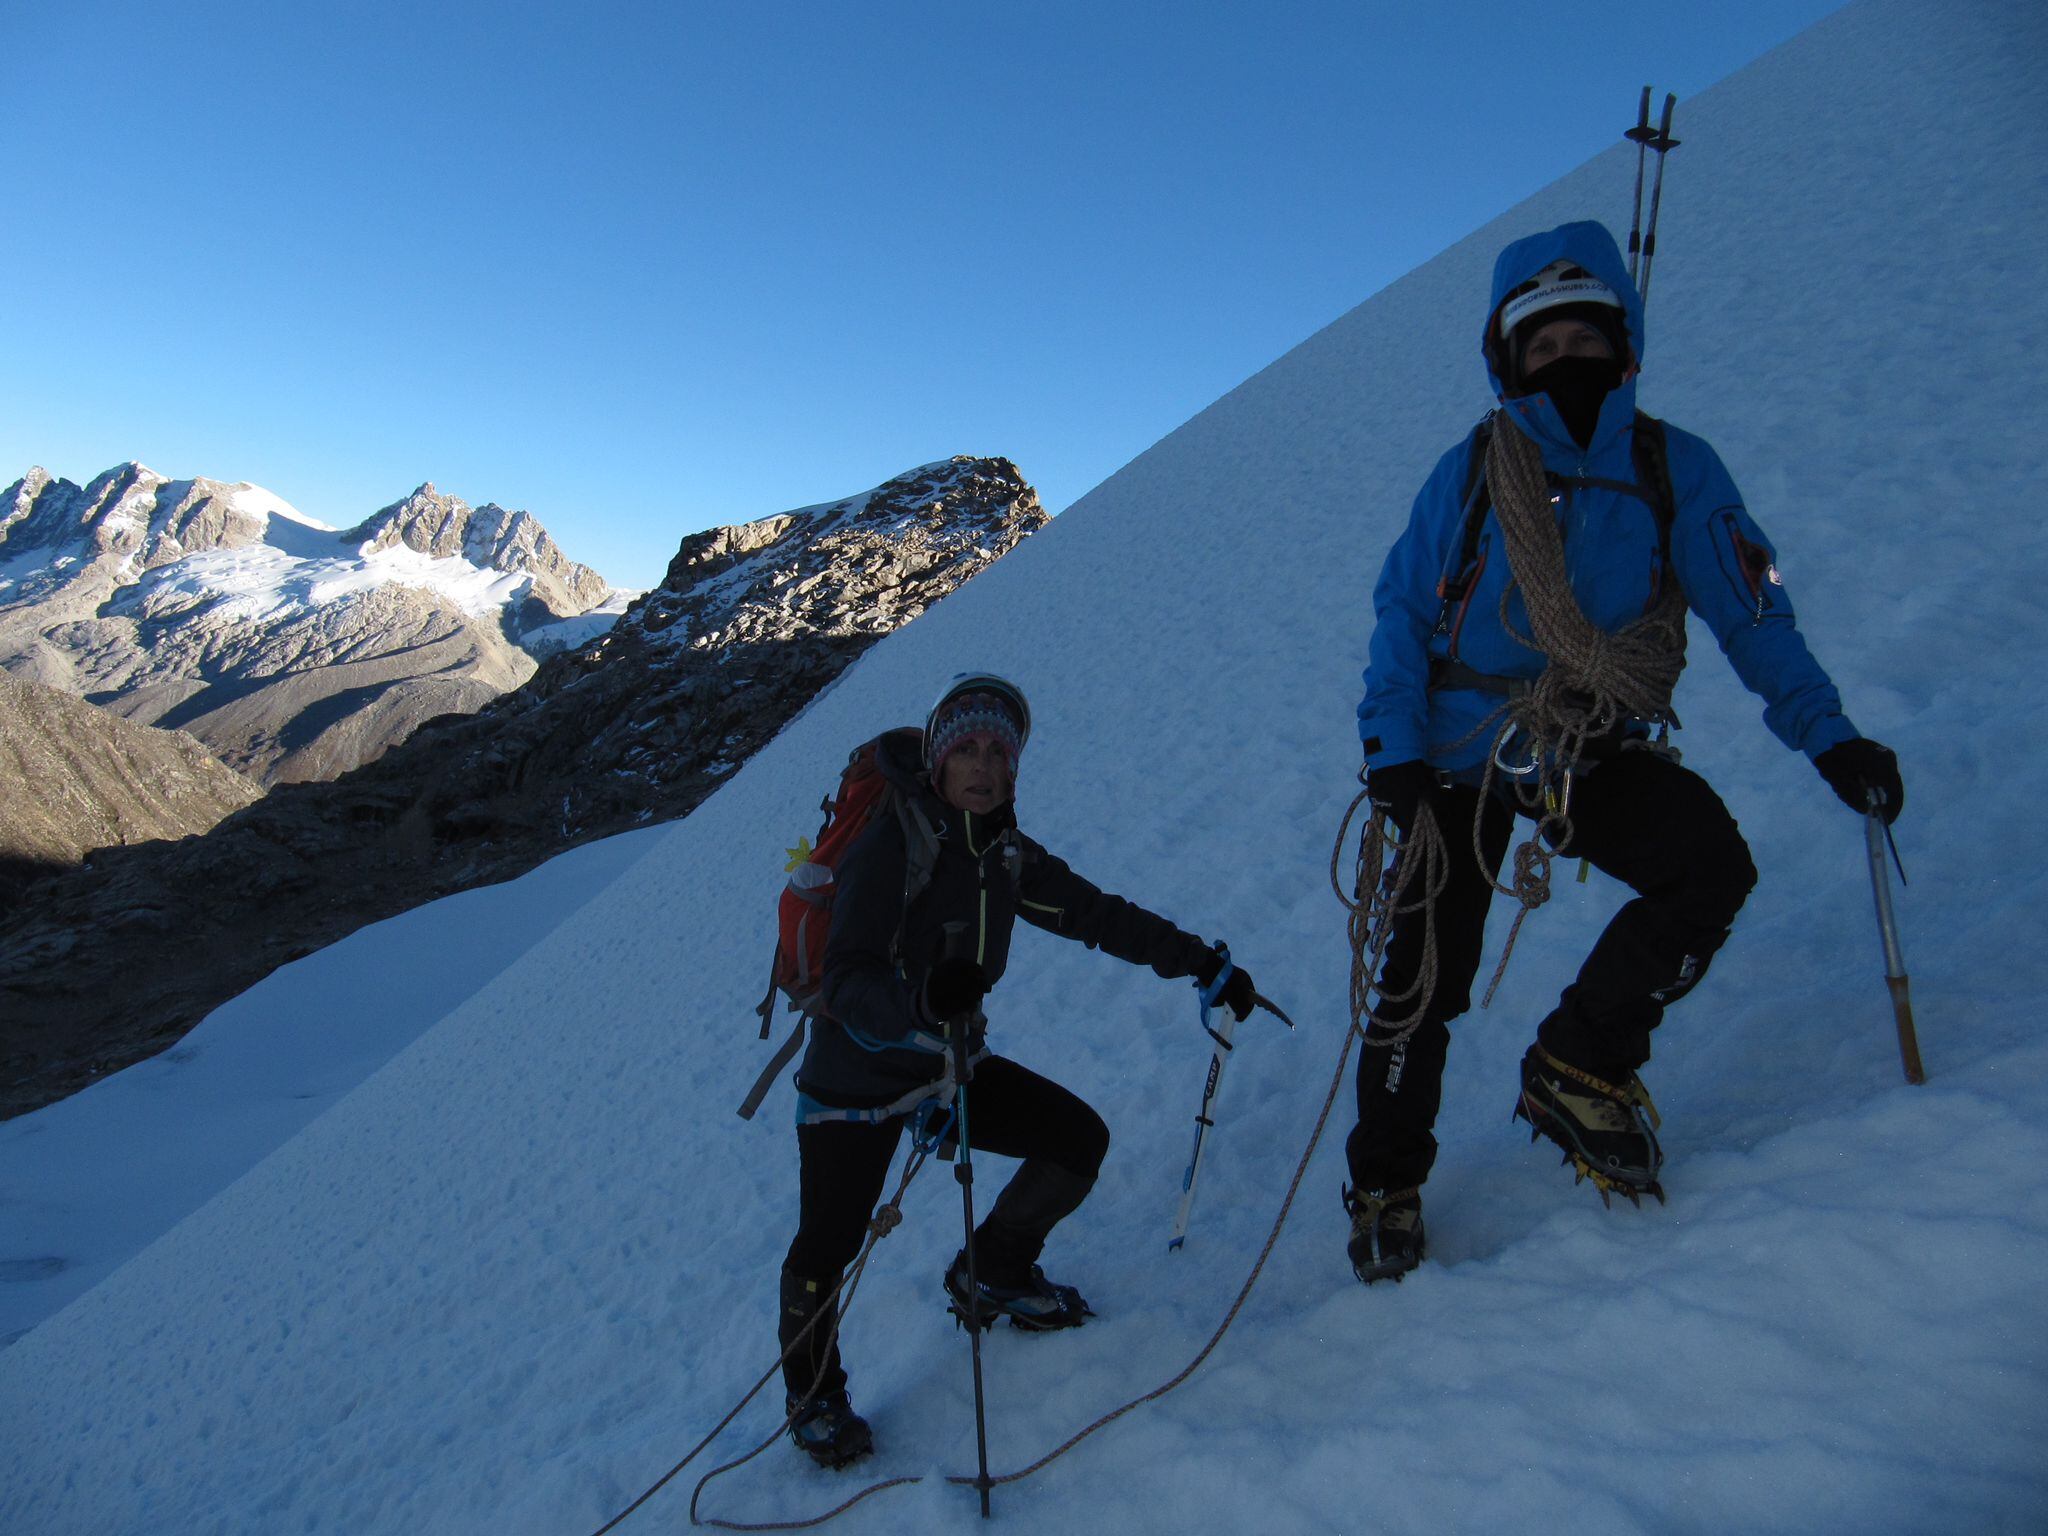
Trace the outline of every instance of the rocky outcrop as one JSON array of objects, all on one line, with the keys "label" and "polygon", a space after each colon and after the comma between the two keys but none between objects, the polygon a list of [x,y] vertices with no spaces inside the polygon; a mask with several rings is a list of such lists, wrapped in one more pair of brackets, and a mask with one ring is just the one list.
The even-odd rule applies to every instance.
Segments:
[{"label": "rocky outcrop", "polygon": [[63,692],[0,676],[0,830],[0,910],[5,910],[36,877],[76,865],[94,849],[197,835],[260,797],[261,787],[229,769],[190,735],[133,724]]},{"label": "rocky outcrop", "polygon": [[85,870],[38,884],[32,909],[0,925],[0,1015],[12,1024],[0,1073],[0,1117],[23,1112],[168,1045],[209,1011],[281,963],[431,898],[514,876],[575,843],[690,811],[865,648],[983,569],[1048,520],[1034,492],[1007,460],[960,458],[918,469],[860,496],[686,539],[665,578],[597,641],[544,663],[530,682],[470,715],[433,721],[381,757],[328,783],[284,784],[207,835],[178,844],[102,850]]},{"label": "rocky outcrop", "polygon": [[567,559],[534,517],[491,505],[474,508],[427,485],[346,532],[315,523],[259,487],[200,479],[176,481],[129,463],[80,487],[36,469],[0,496],[0,670],[77,694],[137,722],[187,730],[233,767],[267,784],[330,777],[373,759],[431,717],[474,710],[531,677],[547,626],[625,601],[592,570]]}]

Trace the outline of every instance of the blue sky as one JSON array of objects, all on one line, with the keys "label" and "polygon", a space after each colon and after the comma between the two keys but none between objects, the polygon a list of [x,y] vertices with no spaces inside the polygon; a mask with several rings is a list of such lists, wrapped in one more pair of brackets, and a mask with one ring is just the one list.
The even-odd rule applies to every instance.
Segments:
[{"label": "blue sky", "polygon": [[464,5],[71,2],[0,11],[10,81],[0,160],[16,217],[0,252],[0,484],[36,464],[78,481],[132,457],[168,474],[256,481],[326,522],[349,524],[427,480],[458,496],[532,510],[570,552],[624,586],[653,584],[683,533],[856,492],[913,465],[959,452],[1008,455],[1057,510],[1294,344],[1503,209],[1615,141],[1646,82],[1684,99],[1836,8],[1831,0],[1710,0],[1669,8],[1594,0],[1543,18],[1526,5],[967,3]]}]

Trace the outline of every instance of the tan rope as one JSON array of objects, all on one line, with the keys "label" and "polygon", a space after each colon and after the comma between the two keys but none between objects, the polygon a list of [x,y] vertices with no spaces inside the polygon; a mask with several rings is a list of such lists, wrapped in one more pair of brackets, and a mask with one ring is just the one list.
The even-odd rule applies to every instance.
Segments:
[{"label": "tan rope", "polygon": [[[1391,1049],[1406,1042],[1420,1028],[1437,985],[1439,962],[1435,923],[1436,904],[1449,880],[1449,851],[1433,812],[1425,802],[1418,805],[1414,827],[1402,841],[1393,840],[1391,819],[1375,807],[1362,825],[1351,895],[1347,896],[1341,882],[1340,864],[1354,818],[1370,796],[1369,788],[1357,794],[1344,816],[1331,854],[1330,877],[1333,892],[1345,907],[1352,959],[1349,992],[1351,1030],[1360,1041],[1373,1048]],[[1380,992],[1384,958],[1397,918],[1416,911],[1422,912],[1426,930],[1414,982],[1401,993]],[[1412,1009],[1400,1025],[1384,1025],[1379,1017],[1391,1005],[1412,1001]],[[1395,862],[1383,875],[1390,851]]]},{"label": "tan rope", "polygon": [[[1053,1450],[1018,1471],[989,1479],[991,1487],[1018,1481],[1040,1471],[1099,1430],[1138,1407],[1161,1398],[1185,1382],[1207,1359],[1237,1318],[1255,1286],[1287,1220],[1306,1171],[1323,1134],[1345,1077],[1346,1064],[1357,1033],[1347,1030],[1337,1066],[1308,1143],[1293,1174],[1274,1224],[1257,1258],[1225,1316],[1203,1346],[1184,1368],[1159,1386],[1096,1419]],[[947,1481],[954,1485],[979,1486],[977,1476],[949,1475]]]},{"label": "tan rope", "polygon": [[[1673,692],[1685,665],[1685,597],[1669,571],[1650,611],[1611,633],[1587,619],[1574,594],[1540,449],[1505,412],[1496,412],[1487,450],[1486,475],[1496,517],[1501,527],[1511,570],[1498,610],[1503,630],[1516,643],[1543,654],[1547,663],[1528,693],[1508,701],[1489,750],[1473,832],[1473,847],[1483,873],[1497,892],[1515,897],[1519,908],[1481,1006],[1488,1006],[1506,968],[1525,917],[1549,899],[1552,852],[1569,842],[1571,786],[1588,743],[1613,732],[1631,720],[1669,722]],[[1530,837],[1514,850],[1510,885],[1501,885],[1480,851],[1480,826],[1509,744],[1521,744],[1531,771],[1514,786],[1523,806],[1536,814]],[[1510,597],[1520,589],[1532,633],[1518,634],[1510,613]]]},{"label": "tan rope", "polygon": [[[1035,1474],[1120,1417],[1175,1390],[1195,1373],[1220,1343],[1247,1303],[1281,1234],[1344,1083],[1352,1046],[1361,1040],[1376,1047],[1397,1045],[1416,1029],[1437,980],[1433,927],[1426,936],[1425,957],[1414,986],[1392,1001],[1421,995],[1412,1020],[1379,1038],[1372,1037],[1371,991],[1396,915],[1420,908],[1428,918],[1448,876],[1447,849],[1433,816],[1424,809],[1409,837],[1397,845],[1387,837],[1388,823],[1382,814],[1371,815],[1362,829],[1354,881],[1355,901],[1339,885],[1340,860],[1355,816],[1370,796],[1362,790],[1345,813],[1332,854],[1331,885],[1347,910],[1352,941],[1351,1022],[1312,1134],[1294,1170],[1276,1219],[1252,1267],[1221,1322],[1187,1365],[1161,1385],[1102,1415],[1049,1452],[1019,1470],[988,1479],[989,1488],[1014,1483]],[[705,1475],[691,1495],[691,1523],[738,1531],[797,1530],[823,1525],[877,1492],[923,1481],[908,1475],[877,1482],[821,1515],[798,1521],[746,1523],[698,1515],[698,1502],[709,1481],[756,1458],[787,1430],[789,1419],[745,1455]],[[605,1536],[671,1480],[731,1423],[817,1325],[823,1307],[752,1389],[689,1454],[594,1536]],[[896,1192],[871,1223],[868,1243],[833,1295],[844,1289],[848,1300],[832,1324],[836,1334],[876,1242],[901,1220],[900,1201],[923,1156],[911,1158]],[[978,1475],[948,1475],[950,1485],[979,1487]],[[1379,872],[1389,847],[1396,852],[1395,866],[1384,882]]]},{"label": "tan rope", "polygon": [[[779,1371],[791,1355],[804,1344],[828,1310],[834,1315],[827,1341],[827,1352],[853,1302],[862,1275],[876,1244],[902,1223],[901,1200],[929,1154],[914,1145],[893,1195],[874,1213],[862,1251],[810,1320],[746,1394],[689,1453],[592,1535],[606,1536],[670,1482],[732,1423]],[[871,1494],[916,1478],[899,1478],[874,1485],[817,1519],[770,1526],[737,1525],[718,1520],[698,1521],[696,1505],[706,1483],[756,1457],[787,1430],[794,1417],[792,1412],[775,1431],[746,1455],[705,1475],[692,1494],[691,1521],[742,1530],[793,1529],[823,1523]],[[823,1367],[813,1380],[807,1399],[823,1378]],[[844,1308],[837,1304],[842,1291],[846,1297]]]},{"label": "tan rope", "polygon": [[[1159,1386],[1101,1416],[1037,1460],[1015,1472],[990,1479],[990,1487],[1017,1481],[1036,1473],[1118,1418],[1173,1391],[1190,1377],[1214,1351],[1247,1302],[1281,1234],[1345,1080],[1351,1049],[1359,1040],[1376,1047],[1390,1047],[1408,1038],[1417,1027],[1437,980],[1433,928],[1426,937],[1424,961],[1410,990],[1382,1001],[1402,1001],[1421,994],[1413,1020],[1376,1038],[1369,1032],[1375,1020],[1369,1002],[1395,916],[1418,909],[1429,915],[1448,877],[1447,850],[1433,817],[1424,806],[1408,839],[1396,845],[1387,836],[1389,823],[1382,813],[1370,814],[1362,828],[1354,880],[1355,899],[1346,895],[1340,882],[1341,857],[1360,806],[1370,797],[1363,789],[1346,811],[1331,855],[1331,884],[1346,911],[1353,950],[1351,989],[1352,1020],[1308,1144],[1298,1161],[1274,1223],[1255,1262],[1221,1322],[1187,1365]],[[1389,847],[1398,855],[1389,879],[1381,881],[1381,868]],[[954,1474],[948,1483],[976,1487],[978,1478]]]},{"label": "tan rope", "polygon": [[[1504,413],[1498,413],[1487,451],[1487,477],[1513,574],[1502,595],[1501,622],[1512,639],[1545,655],[1547,664],[1530,695],[1513,703],[1510,713],[1548,742],[1575,747],[1632,719],[1659,720],[1668,716],[1673,691],[1685,664],[1684,598],[1674,581],[1667,581],[1650,611],[1611,634],[1594,625],[1579,608],[1566,567],[1564,548],[1538,446]],[[1508,594],[1518,585],[1523,592],[1533,635],[1517,635],[1507,612]]]}]

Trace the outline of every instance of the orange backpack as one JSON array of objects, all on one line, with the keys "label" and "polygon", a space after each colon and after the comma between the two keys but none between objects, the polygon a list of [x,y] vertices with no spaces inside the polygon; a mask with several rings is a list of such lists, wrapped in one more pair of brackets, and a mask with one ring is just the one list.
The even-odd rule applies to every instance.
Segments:
[{"label": "orange backpack", "polygon": [[769,986],[755,1012],[761,1020],[760,1039],[767,1040],[777,992],[799,1016],[791,1034],[753,1086],[737,1112],[750,1120],[776,1078],[801,1047],[806,1020],[825,1017],[823,963],[837,889],[836,869],[843,856],[878,814],[895,814],[904,826],[907,861],[904,908],[928,885],[938,849],[937,835],[922,811],[881,773],[877,750],[887,737],[911,738],[921,754],[922,732],[913,727],[888,732],[853,749],[834,793],[820,803],[825,815],[814,844],[805,839],[790,850],[790,877],[778,900],[778,933]]}]

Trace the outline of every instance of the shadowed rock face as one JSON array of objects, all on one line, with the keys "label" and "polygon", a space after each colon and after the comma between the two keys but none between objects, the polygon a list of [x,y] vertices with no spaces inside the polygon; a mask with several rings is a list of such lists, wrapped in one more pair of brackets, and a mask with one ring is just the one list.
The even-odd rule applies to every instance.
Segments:
[{"label": "shadowed rock face", "polygon": [[137,725],[60,691],[0,675],[0,864],[0,911],[34,878],[78,864],[92,849],[197,835],[260,797],[261,787],[226,767],[197,740],[185,734]]},{"label": "shadowed rock face", "polygon": [[96,852],[88,869],[39,882],[22,909],[0,923],[0,1015],[10,1022],[0,1066],[0,1118],[25,1112],[168,1046],[213,1008],[285,962],[429,899],[518,875],[570,845],[689,812],[868,646],[976,574],[1048,520],[1033,490],[1006,459],[959,458],[913,471],[859,497],[686,538],[664,579],[594,643],[545,661],[530,682],[468,716],[432,720],[383,756],[328,783],[283,784],[200,839]]},{"label": "shadowed rock face", "polygon": [[257,487],[199,479],[177,482],[130,463],[79,487],[37,469],[0,495],[0,667],[20,678],[64,689],[139,722],[190,731],[230,765],[268,784],[329,777],[370,760],[435,715],[471,711],[530,678],[543,627],[622,599],[592,570],[568,560],[531,515],[490,505],[476,509],[427,485],[346,532],[316,525]]}]

